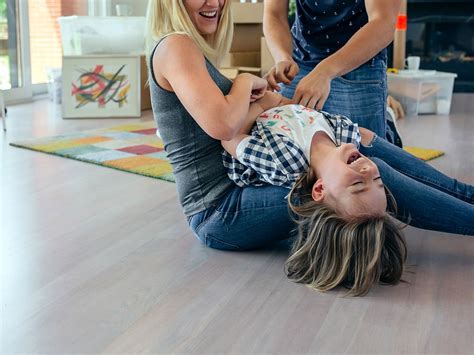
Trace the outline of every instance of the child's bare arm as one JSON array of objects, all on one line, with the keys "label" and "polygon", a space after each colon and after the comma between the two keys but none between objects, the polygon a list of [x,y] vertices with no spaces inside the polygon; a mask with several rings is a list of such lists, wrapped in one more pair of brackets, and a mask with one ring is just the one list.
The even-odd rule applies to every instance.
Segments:
[{"label": "child's bare arm", "polygon": [[374,132],[362,127],[359,127],[359,131],[361,135],[361,144],[365,146],[368,146],[372,141],[374,136]]}]

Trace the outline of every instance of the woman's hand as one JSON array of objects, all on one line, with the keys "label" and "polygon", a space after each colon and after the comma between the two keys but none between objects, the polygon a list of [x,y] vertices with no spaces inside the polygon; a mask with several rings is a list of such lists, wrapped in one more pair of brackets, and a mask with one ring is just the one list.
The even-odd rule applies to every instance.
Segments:
[{"label": "woman's hand", "polygon": [[308,75],[301,79],[296,88],[293,100],[298,103],[304,106],[321,110],[323,107],[330,93],[332,77],[326,69],[320,64],[313,69]]},{"label": "woman's hand", "polygon": [[264,77],[268,82],[269,89],[273,90],[280,91],[280,87],[279,87],[278,83],[282,83],[286,85],[290,84],[299,71],[299,67],[295,61],[291,60],[284,60],[276,63]]},{"label": "woman's hand", "polygon": [[237,76],[236,80],[248,80],[251,82],[252,86],[251,91],[250,102],[253,102],[263,97],[267,88],[268,84],[267,80],[264,79],[254,75],[247,73],[242,73]]}]

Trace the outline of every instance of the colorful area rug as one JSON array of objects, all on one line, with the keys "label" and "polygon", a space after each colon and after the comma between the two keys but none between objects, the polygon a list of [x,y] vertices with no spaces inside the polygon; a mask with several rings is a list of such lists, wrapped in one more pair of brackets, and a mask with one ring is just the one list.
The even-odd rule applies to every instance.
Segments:
[{"label": "colorful area rug", "polygon": [[[95,164],[133,173],[173,182],[175,181],[172,172],[172,168],[166,157],[162,142],[156,135],[155,122],[147,122],[148,123],[127,124],[63,135],[11,143],[12,146],[29,149],[37,151]],[[430,160],[445,154],[440,151],[406,146],[405,150],[423,160]]]},{"label": "colorful area rug", "polygon": [[172,172],[172,168],[166,156],[162,142],[156,135],[156,127],[154,122],[127,124],[111,127],[91,130],[58,136],[11,143],[12,146],[29,149],[94,164],[173,182],[175,181]]}]

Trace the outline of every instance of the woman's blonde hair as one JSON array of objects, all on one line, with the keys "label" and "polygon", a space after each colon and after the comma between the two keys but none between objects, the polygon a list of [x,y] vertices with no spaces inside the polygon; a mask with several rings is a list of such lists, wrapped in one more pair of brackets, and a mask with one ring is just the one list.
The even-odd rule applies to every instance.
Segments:
[{"label": "woman's blonde hair", "polygon": [[[303,283],[319,291],[326,291],[341,285],[349,290],[346,295],[359,296],[365,295],[374,283],[397,284],[400,280],[403,272],[407,254],[406,243],[399,224],[394,221],[388,213],[380,217],[365,217],[358,220],[348,221],[339,216],[333,209],[323,203],[314,201],[311,196],[311,188],[315,180],[310,170],[300,178],[294,186],[288,199],[290,210],[294,213],[298,229],[298,235],[285,266],[286,275],[295,282]],[[386,189],[387,198],[391,209],[396,210],[396,204],[390,192]]]},{"label": "woman's blonde hair", "polygon": [[189,35],[200,48],[206,58],[217,67],[223,58],[229,50],[233,35],[233,25],[230,8],[231,6],[231,0],[226,0],[220,18],[217,31],[213,34],[208,36],[201,35],[197,30],[187,12],[183,2],[185,0],[149,0],[147,12],[146,37],[146,53],[149,58],[156,43],[165,36],[176,33]]}]

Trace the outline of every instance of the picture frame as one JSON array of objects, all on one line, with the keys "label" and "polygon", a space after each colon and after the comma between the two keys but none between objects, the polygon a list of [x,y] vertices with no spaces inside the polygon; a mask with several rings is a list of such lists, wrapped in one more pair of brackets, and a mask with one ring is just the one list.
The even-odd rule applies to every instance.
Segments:
[{"label": "picture frame", "polygon": [[140,71],[141,57],[137,55],[122,55],[117,55],[64,56],[62,71],[62,108],[63,118],[141,117],[141,84]]}]

